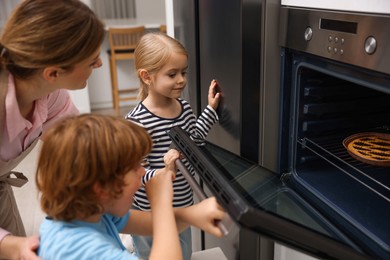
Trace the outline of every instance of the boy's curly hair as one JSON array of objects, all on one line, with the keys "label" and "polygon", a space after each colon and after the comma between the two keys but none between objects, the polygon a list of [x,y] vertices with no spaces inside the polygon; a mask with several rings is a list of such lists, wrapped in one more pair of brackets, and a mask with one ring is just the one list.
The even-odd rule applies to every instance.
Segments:
[{"label": "boy's curly hair", "polygon": [[143,159],[151,150],[152,142],[146,130],[134,123],[118,117],[93,114],[86,114],[75,117],[64,119],[51,128],[44,136],[37,168],[36,181],[38,189],[41,193],[41,206],[44,212],[54,219],[68,221],[81,217],[85,218],[104,211],[92,188],[96,183],[110,191],[113,197],[120,195],[124,184],[124,175],[138,166]]}]

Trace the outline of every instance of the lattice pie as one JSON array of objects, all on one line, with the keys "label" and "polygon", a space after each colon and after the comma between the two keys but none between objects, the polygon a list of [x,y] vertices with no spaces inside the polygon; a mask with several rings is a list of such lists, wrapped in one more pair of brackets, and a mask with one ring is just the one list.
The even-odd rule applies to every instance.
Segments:
[{"label": "lattice pie", "polygon": [[367,163],[379,166],[390,166],[390,134],[377,133],[373,132],[363,133],[357,134],[350,136],[343,141],[344,146],[348,150],[349,154],[358,160]]}]

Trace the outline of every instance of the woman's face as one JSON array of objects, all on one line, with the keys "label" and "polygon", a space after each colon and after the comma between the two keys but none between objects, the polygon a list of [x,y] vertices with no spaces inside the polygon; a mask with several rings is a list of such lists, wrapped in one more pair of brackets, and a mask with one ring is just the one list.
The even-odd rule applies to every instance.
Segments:
[{"label": "woman's face", "polygon": [[93,70],[102,66],[102,62],[100,58],[100,49],[96,51],[91,56],[84,60],[74,66],[73,70],[69,71],[59,72],[63,76],[61,84],[63,89],[73,90],[82,89],[86,87],[87,81],[92,73]]},{"label": "woman's face", "polygon": [[164,97],[176,99],[180,97],[187,83],[187,73],[188,63],[187,56],[183,54],[179,53],[173,53],[169,60],[159,71],[152,75],[152,82],[149,89],[149,94],[159,95]]}]

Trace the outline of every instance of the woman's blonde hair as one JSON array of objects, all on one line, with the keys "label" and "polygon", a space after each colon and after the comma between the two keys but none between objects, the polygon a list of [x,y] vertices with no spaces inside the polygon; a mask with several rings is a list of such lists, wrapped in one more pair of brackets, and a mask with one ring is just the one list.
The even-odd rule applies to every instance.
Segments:
[{"label": "woman's blonde hair", "polygon": [[104,25],[89,8],[89,7],[79,0],[23,0],[11,15],[4,28],[0,40],[0,70],[5,68],[11,72],[15,77],[23,79],[29,78],[39,70],[49,66],[58,66],[64,69],[71,70],[73,66],[91,56],[95,51],[99,49],[104,39],[105,34]]},{"label": "woman's blonde hair", "polygon": [[157,72],[166,64],[173,53],[177,53],[182,54],[188,57],[188,53],[184,47],[180,42],[164,33],[146,33],[140,40],[136,47],[135,52],[135,66],[140,82],[140,86],[139,97],[142,101],[147,97],[148,93],[148,86],[142,79],[140,75],[140,70],[143,69],[147,70],[151,74]]},{"label": "woman's blonde hair", "polygon": [[48,130],[44,137],[38,162],[36,178],[37,187],[41,194],[41,206],[44,212],[54,219],[68,221],[81,217],[85,218],[98,213],[102,213],[103,209],[98,200],[93,189],[95,183],[111,192],[111,196],[115,197],[121,194],[124,183],[124,175],[137,167],[143,159],[151,150],[152,142],[146,130],[130,121],[117,117],[93,114],[85,114],[76,117],[64,119]]}]

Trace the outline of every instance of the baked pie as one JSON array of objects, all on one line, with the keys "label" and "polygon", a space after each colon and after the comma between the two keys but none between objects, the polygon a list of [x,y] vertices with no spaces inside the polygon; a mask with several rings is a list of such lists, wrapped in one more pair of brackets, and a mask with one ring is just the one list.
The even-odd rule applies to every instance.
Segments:
[{"label": "baked pie", "polygon": [[366,133],[361,133],[352,135],[343,140],[343,144],[344,146],[352,157],[365,163],[380,166],[390,166],[390,134],[386,134],[373,132],[368,132]]}]

